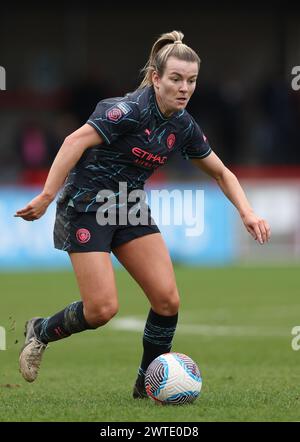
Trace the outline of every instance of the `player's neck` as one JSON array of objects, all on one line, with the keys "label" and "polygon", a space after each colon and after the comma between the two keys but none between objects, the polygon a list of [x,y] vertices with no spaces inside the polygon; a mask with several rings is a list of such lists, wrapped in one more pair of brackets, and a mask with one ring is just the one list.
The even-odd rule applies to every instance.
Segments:
[{"label": "player's neck", "polygon": [[161,99],[161,97],[157,94],[155,94],[156,102],[159,110],[163,117],[167,118],[171,117],[171,115],[175,112],[173,111],[168,110]]}]

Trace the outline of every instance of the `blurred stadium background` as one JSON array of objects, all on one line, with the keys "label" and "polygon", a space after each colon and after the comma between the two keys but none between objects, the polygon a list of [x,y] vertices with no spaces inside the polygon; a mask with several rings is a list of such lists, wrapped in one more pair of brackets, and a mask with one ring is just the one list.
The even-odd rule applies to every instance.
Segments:
[{"label": "blurred stadium background", "polygon": [[[213,149],[240,180],[255,210],[271,224],[272,241],[261,247],[246,232],[235,210],[211,180],[178,155],[152,177],[147,188],[193,189],[205,190],[205,221],[203,234],[198,237],[185,238],[183,226],[171,226],[162,230],[178,272],[179,285],[190,294],[189,306],[183,305],[183,319],[189,324],[208,324],[211,328],[199,334],[196,347],[179,329],[178,342],[188,354],[203,361],[212,385],[217,385],[222,389],[230,377],[223,364],[231,357],[234,376],[250,376],[240,368],[258,362],[260,356],[266,358],[260,386],[268,396],[279,392],[274,386],[283,372],[287,391],[293,391],[288,373],[295,359],[290,347],[290,331],[299,316],[299,282],[296,269],[300,261],[300,92],[292,88],[292,68],[300,65],[300,9],[268,4],[244,7],[238,2],[221,7],[214,2],[204,6],[188,4],[177,8],[168,3],[142,10],[129,5],[119,10],[111,5],[96,6],[62,5],[58,11],[45,4],[41,11],[27,5],[16,9],[2,5],[0,16],[0,65],[6,69],[6,90],[0,92],[0,290],[4,306],[0,310],[0,324],[9,330],[10,321],[17,322],[14,334],[8,336],[7,348],[2,373],[3,382],[20,382],[18,375],[12,375],[17,352],[13,340],[21,338],[23,322],[32,314],[50,314],[74,299],[75,281],[69,278],[69,259],[51,246],[55,207],[53,203],[42,220],[29,224],[12,215],[36,194],[43,184],[50,165],[65,136],[85,122],[101,98],[120,96],[137,87],[140,81],[139,72],[147,60],[154,39],[164,32],[176,29],[184,31],[185,42],[199,53],[202,63],[197,89],[188,108],[203,129]],[[259,328],[242,332],[233,331],[229,347],[214,341],[217,357],[208,344],[200,354],[199,343],[210,344],[213,336],[222,337],[222,331],[209,333],[216,326],[250,324]],[[146,302],[137,305],[130,279],[120,274],[120,290],[130,291],[129,298],[124,299],[123,314],[142,316],[147,311]],[[266,407],[258,417],[279,419],[281,410],[294,409],[290,396],[270,416],[266,411],[272,401],[243,403],[245,417],[255,419],[254,407]],[[112,328],[105,331],[107,352],[118,344]],[[266,339],[285,356],[280,360],[263,346]],[[37,420],[59,419],[58,411],[42,414],[36,409]],[[133,365],[130,379],[134,378],[140,350],[140,335],[138,335],[134,364],[125,362]],[[223,412],[209,415],[211,419],[226,419],[226,406],[220,399],[219,405]],[[75,347],[87,352],[89,344],[80,337],[74,337]],[[51,384],[56,368],[49,363],[46,381]],[[215,404],[212,388],[206,391],[208,408]],[[16,420],[35,420],[23,408]],[[255,343],[247,357],[239,339],[248,335],[246,343],[248,350]],[[232,409],[227,417],[238,419],[240,409]],[[106,410],[104,418],[113,420],[119,414]],[[162,414],[170,420],[183,419],[179,414]],[[118,408],[120,419],[135,420],[137,413],[125,417]],[[66,348],[64,342],[57,344],[57,356]],[[2,414],[3,420],[11,420],[8,407]],[[74,409],[66,419],[79,418]],[[193,419],[207,419],[200,411]],[[88,419],[100,419],[95,410]],[[224,293],[225,299],[213,298],[219,292]],[[267,385],[271,377],[275,381],[268,391]],[[233,348],[243,357],[233,356]],[[115,390],[119,380],[114,373]],[[176,203],[170,208],[175,214]],[[200,286],[202,301],[198,299]],[[246,387],[242,383],[241,396]],[[189,315],[192,310],[200,315]]]},{"label": "blurred stadium background", "polygon": [[[246,11],[237,5],[233,7],[187,8],[183,12],[171,10],[169,5],[162,6],[159,15],[150,7],[146,14],[129,6],[118,14],[106,6],[90,10],[79,6],[63,7],[58,11],[45,6],[42,12],[26,6],[16,11],[6,7],[2,8],[0,19],[0,63],[6,70],[6,90],[0,93],[1,148],[0,153],[0,225],[5,237],[0,246],[0,267],[21,265],[26,255],[26,266],[38,256],[38,264],[43,265],[43,255],[50,265],[49,253],[51,238],[50,218],[53,219],[53,210],[49,212],[47,220],[31,226],[11,218],[11,213],[31,196],[31,188],[42,185],[50,165],[65,136],[85,122],[100,99],[111,96],[120,96],[137,87],[140,79],[139,71],[146,62],[153,40],[167,29],[181,29],[185,34],[185,42],[193,47],[200,55],[202,62],[197,91],[189,104],[189,109],[203,128],[214,150],[237,175],[244,186],[255,209],[271,223],[273,235],[272,241],[267,247],[259,248],[244,231],[234,212],[222,234],[229,238],[233,246],[223,251],[221,262],[242,262],[255,260],[278,261],[300,261],[300,194],[299,189],[300,167],[300,92],[292,89],[292,68],[300,64],[300,48],[299,11],[270,7],[251,8]],[[190,163],[177,155],[165,167],[155,174],[149,184],[169,185],[175,188],[179,182],[187,188],[205,189],[207,184],[214,185]],[[231,209],[215,187],[208,203],[214,206],[210,214],[206,214],[206,227],[214,230],[214,235],[198,244],[198,262],[205,263],[207,251],[214,249],[217,243],[214,239],[220,227],[214,227],[216,220],[227,216]],[[220,262],[219,249],[215,255],[216,264]],[[53,252],[53,263],[57,262]],[[182,249],[180,240],[177,247]]]}]

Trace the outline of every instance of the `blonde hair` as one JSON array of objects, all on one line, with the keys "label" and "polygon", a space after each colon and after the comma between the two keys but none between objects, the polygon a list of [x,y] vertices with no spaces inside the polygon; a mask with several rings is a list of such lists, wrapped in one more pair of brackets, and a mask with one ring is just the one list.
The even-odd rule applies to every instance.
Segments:
[{"label": "blonde hair", "polygon": [[152,85],[152,74],[155,70],[161,77],[163,75],[168,58],[172,56],[180,60],[191,62],[197,62],[199,70],[201,61],[196,52],[188,46],[181,42],[185,34],[179,31],[173,31],[171,32],[162,34],[153,45],[151,51],[148,61],[141,71],[145,75],[139,87],[142,88]]}]

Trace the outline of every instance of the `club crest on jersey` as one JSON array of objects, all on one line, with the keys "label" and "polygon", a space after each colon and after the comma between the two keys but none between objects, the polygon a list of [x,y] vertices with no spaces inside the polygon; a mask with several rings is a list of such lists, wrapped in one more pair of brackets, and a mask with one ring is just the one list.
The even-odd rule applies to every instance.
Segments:
[{"label": "club crest on jersey", "polygon": [[88,242],[90,240],[91,236],[91,235],[88,229],[82,228],[81,228],[76,231],[76,237],[78,241],[79,242],[83,244]]},{"label": "club crest on jersey", "polygon": [[118,122],[120,119],[132,112],[132,109],[125,103],[118,103],[106,111],[106,118],[114,123]]},{"label": "club crest on jersey", "polygon": [[175,143],[176,139],[175,135],[172,132],[167,138],[167,147],[170,149],[172,149]]}]

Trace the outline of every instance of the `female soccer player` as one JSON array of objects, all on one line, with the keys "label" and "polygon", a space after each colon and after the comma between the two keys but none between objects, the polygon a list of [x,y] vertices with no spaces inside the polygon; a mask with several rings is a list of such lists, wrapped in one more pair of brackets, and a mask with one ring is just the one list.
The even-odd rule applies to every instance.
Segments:
[{"label": "female soccer player", "polygon": [[[158,228],[151,217],[150,209],[141,203],[138,209],[126,199],[126,191],[141,191],[145,181],[155,169],[167,162],[170,155],[177,151],[215,179],[224,193],[236,207],[246,228],[253,238],[262,244],[269,240],[270,229],[266,221],[255,215],[236,177],[222,162],[212,150],[200,127],[185,109],[194,91],[201,61],[195,51],[182,42],[183,34],[177,31],[163,34],[153,45],[149,59],[144,69],[145,77],[137,90],[122,97],[105,99],[99,102],[94,112],[85,124],[65,139],[53,163],[42,192],[14,215],[30,222],[41,217],[62,186],[62,191],[57,201],[57,211],[54,232],[55,247],[68,252],[75,272],[82,300],[74,302],[52,316],[45,318],[33,318],[27,321],[25,328],[25,343],[20,354],[20,372],[29,383],[36,379],[42,356],[48,343],[88,329],[94,329],[104,325],[118,312],[118,300],[110,254],[111,250],[145,292],[151,306],[144,330],[143,341],[143,355],[133,391],[133,398],[145,398],[144,380],[145,372],[152,360],[161,354],[170,351],[178,317],[179,297],[172,265],[168,251]],[[144,221],[139,223],[135,222],[138,213]]]}]

